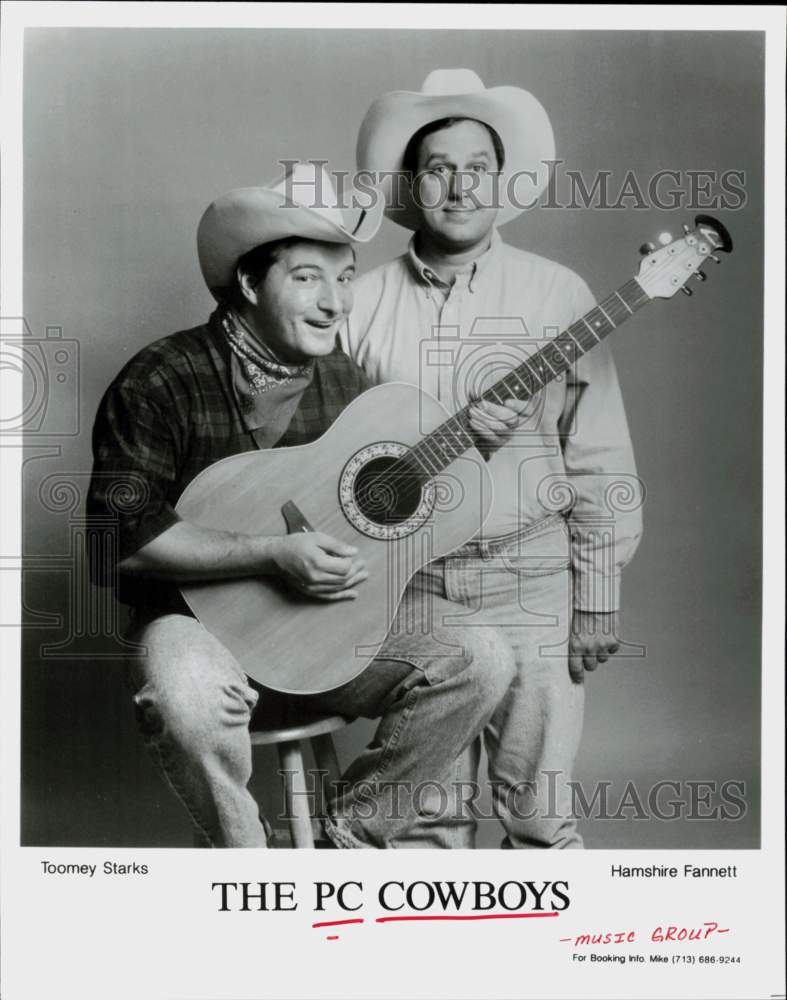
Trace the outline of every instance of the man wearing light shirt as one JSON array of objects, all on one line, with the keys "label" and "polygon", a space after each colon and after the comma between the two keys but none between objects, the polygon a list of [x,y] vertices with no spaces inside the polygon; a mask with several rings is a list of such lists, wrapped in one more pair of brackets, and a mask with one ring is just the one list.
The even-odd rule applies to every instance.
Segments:
[{"label": "man wearing light shirt", "polygon": [[[477,538],[416,576],[410,586],[428,598],[448,599],[458,608],[450,623],[470,627],[494,624],[504,632],[516,655],[518,675],[484,732],[495,811],[505,827],[505,847],[582,847],[572,812],[570,782],[581,735],[585,674],[617,650],[616,625],[621,570],[635,552],[641,530],[634,460],[614,364],[608,346],[600,344],[523,406],[516,399],[501,407],[486,402],[491,434],[502,425],[515,430],[488,459],[495,492],[490,514]],[[496,230],[536,200],[546,185],[555,145],[546,112],[532,95],[514,86],[486,89],[474,72],[439,69],[428,76],[421,92],[393,92],[371,104],[358,138],[358,168],[386,177],[387,217],[414,231],[407,253],[356,281],[355,309],[343,333],[343,346],[374,382],[403,381],[417,384],[454,412],[595,306],[585,282],[564,266],[505,244]],[[472,846],[473,822],[445,823],[425,809],[424,826],[441,846]],[[479,745],[448,780],[458,787],[475,773]],[[635,500],[624,505],[614,501],[622,492]]]}]

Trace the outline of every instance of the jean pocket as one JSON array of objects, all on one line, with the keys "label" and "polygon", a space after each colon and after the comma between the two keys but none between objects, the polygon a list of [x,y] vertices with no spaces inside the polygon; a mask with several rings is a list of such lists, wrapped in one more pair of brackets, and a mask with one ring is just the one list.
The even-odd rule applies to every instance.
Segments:
[{"label": "jean pocket", "polygon": [[529,577],[538,577],[563,572],[571,566],[569,535],[565,523],[560,523],[542,534],[531,537],[521,537],[512,541],[503,549],[495,554],[495,558],[509,571],[518,575]]}]

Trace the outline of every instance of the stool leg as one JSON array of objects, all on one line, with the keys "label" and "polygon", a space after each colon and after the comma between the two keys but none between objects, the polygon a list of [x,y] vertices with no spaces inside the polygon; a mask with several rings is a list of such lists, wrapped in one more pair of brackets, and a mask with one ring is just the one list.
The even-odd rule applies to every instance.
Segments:
[{"label": "stool leg", "polygon": [[291,741],[278,744],[278,752],[281,771],[284,777],[285,795],[285,804],[289,820],[292,839],[294,848],[313,848],[314,844],[302,749],[299,741]]},{"label": "stool leg", "polygon": [[312,737],[311,742],[317,768],[321,771],[323,800],[323,811],[333,796],[331,792],[335,790],[341,774],[333,740],[330,733],[327,733]]}]

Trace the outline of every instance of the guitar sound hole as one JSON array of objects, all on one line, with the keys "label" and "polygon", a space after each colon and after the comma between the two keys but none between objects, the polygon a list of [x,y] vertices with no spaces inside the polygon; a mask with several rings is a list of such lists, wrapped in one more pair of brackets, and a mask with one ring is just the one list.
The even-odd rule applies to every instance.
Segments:
[{"label": "guitar sound hole", "polygon": [[400,524],[408,519],[417,511],[422,498],[424,477],[400,458],[385,456],[372,459],[358,472],[353,485],[354,500],[361,514],[374,524],[385,526]]}]

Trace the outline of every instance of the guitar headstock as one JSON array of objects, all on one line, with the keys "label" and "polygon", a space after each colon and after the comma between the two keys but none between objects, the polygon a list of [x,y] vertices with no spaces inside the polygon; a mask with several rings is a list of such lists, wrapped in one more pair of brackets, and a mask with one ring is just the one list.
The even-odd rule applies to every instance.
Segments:
[{"label": "guitar headstock", "polygon": [[653,244],[645,244],[640,250],[644,257],[636,280],[650,298],[669,298],[679,290],[691,296],[692,290],[687,285],[692,275],[701,282],[707,278],[701,267],[707,258],[719,263],[718,252],[730,253],[733,247],[732,240],[727,230],[721,223],[709,216],[697,215],[694,222],[694,228],[683,225],[683,236],[674,240],[667,232],[660,235],[658,248]]}]

